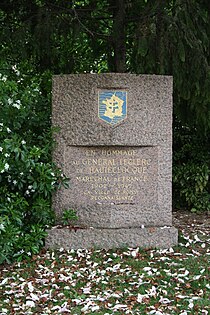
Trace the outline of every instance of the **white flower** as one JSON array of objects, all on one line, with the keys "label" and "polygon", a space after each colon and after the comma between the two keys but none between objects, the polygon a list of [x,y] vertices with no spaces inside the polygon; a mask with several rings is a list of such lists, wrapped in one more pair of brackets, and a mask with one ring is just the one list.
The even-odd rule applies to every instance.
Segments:
[{"label": "white flower", "polygon": [[10,133],[11,132],[10,128],[7,128],[7,132]]},{"label": "white flower", "polygon": [[9,157],[10,156],[7,152],[5,155],[5,157]]},{"label": "white flower", "polygon": [[10,97],[8,100],[8,104],[10,105],[14,102],[13,101]]},{"label": "white flower", "polygon": [[13,68],[12,69],[16,74],[18,77],[20,75],[20,71],[18,70],[16,65],[15,65],[11,67]]},{"label": "white flower", "polygon": [[16,254],[20,255],[24,253],[24,250],[22,249]]},{"label": "white flower", "polygon": [[0,75],[0,81],[1,79],[4,83],[7,79],[7,77],[2,75],[1,73]]},{"label": "white flower", "polygon": [[25,193],[28,195],[30,194],[30,193],[27,189]]},{"label": "white flower", "polygon": [[4,151],[3,150],[2,146],[1,148],[0,146],[0,152]]},{"label": "white flower", "polygon": [[18,109],[20,109],[20,104],[14,103],[16,104],[11,105],[14,107]]},{"label": "white flower", "polygon": [[3,123],[0,123],[0,126],[3,127]]},{"label": "white flower", "polygon": [[4,231],[5,229],[4,225],[1,223],[0,226],[0,230]]},{"label": "white flower", "polygon": [[23,172],[21,172],[20,174],[22,177],[23,173]]},{"label": "white flower", "polygon": [[27,141],[23,140],[21,142],[22,145],[26,144],[26,142]]},{"label": "white flower", "polygon": [[5,163],[4,168],[6,170],[10,169],[9,168],[9,164],[7,163]]}]

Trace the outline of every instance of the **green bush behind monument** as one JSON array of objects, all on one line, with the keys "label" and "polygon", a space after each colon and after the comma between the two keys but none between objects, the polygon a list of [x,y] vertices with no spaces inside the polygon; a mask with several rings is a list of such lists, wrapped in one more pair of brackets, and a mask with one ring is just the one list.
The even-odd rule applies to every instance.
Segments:
[{"label": "green bush behind monument", "polygon": [[46,227],[52,224],[54,220],[54,215],[51,205],[51,194],[62,184],[67,184],[67,180],[58,168],[51,162],[52,138],[52,133],[50,123],[50,76],[46,73],[34,76],[29,70],[26,75],[22,74],[14,67],[12,68],[7,65],[3,65],[7,70],[0,78],[0,163],[0,263],[5,261],[10,262],[14,259],[20,260],[38,252],[43,245]]},{"label": "green bush behind monument", "polygon": [[179,209],[185,208],[193,212],[210,211],[210,184],[209,180],[210,172],[210,139],[209,135],[205,137],[201,135],[195,127],[184,126],[175,120],[173,133],[174,137],[173,142],[173,152],[174,150],[173,159],[173,207]]}]

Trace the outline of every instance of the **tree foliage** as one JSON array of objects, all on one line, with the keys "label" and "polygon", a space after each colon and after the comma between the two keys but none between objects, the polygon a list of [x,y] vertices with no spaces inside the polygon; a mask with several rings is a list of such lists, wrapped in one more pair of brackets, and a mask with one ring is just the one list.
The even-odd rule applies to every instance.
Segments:
[{"label": "tree foliage", "polygon": [[1,4],[2,38],[2,54],[15,62],[25,59],[29,60],[36,65],[39,71],[50,70],[54,73],[103,72],[127,72],[174,75],[174,87],[175,113],[181,120],[206,131],[210,126],[210,71],[209,65],[210,61],[209,46],[210,22],[210,4],[208,0],[168,0],[164,1],[158,0],[95,0],[75,1],[53,0],[49,1],[43,0],[13,0],[9,1],[3,0]]}]

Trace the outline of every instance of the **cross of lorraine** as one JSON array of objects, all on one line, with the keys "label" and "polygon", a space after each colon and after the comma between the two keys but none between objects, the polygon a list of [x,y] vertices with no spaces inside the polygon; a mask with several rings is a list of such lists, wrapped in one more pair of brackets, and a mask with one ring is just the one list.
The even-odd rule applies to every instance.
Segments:
[{"label": "cross of lorraine", "polygon": [[127,114],[127,92],[123,91],[100,91],[99,94],[99,118],[105,122],[112,125],[115,125],[121,122],[126,118]]}]

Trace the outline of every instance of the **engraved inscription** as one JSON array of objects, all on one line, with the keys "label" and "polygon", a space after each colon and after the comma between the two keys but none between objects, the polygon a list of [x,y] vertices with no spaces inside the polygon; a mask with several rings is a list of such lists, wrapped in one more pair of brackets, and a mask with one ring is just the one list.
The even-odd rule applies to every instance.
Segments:
[{"label": "engraved inscription", "polygon": [[91,203],[95,202],[104,203],[135,203],[139,198],[143,199],[146,198],[146,188],[149,183],[154,180],[154,176],[157,172],[157,157],[153,158],[154,154],[151,156],[150,152],[152,148],[114,148],[76,147],[70,147],[70,151],[68,154],[68,165],[66,168],[71,181],[72,191],[79,196],[83,196],[85,200]]}]

